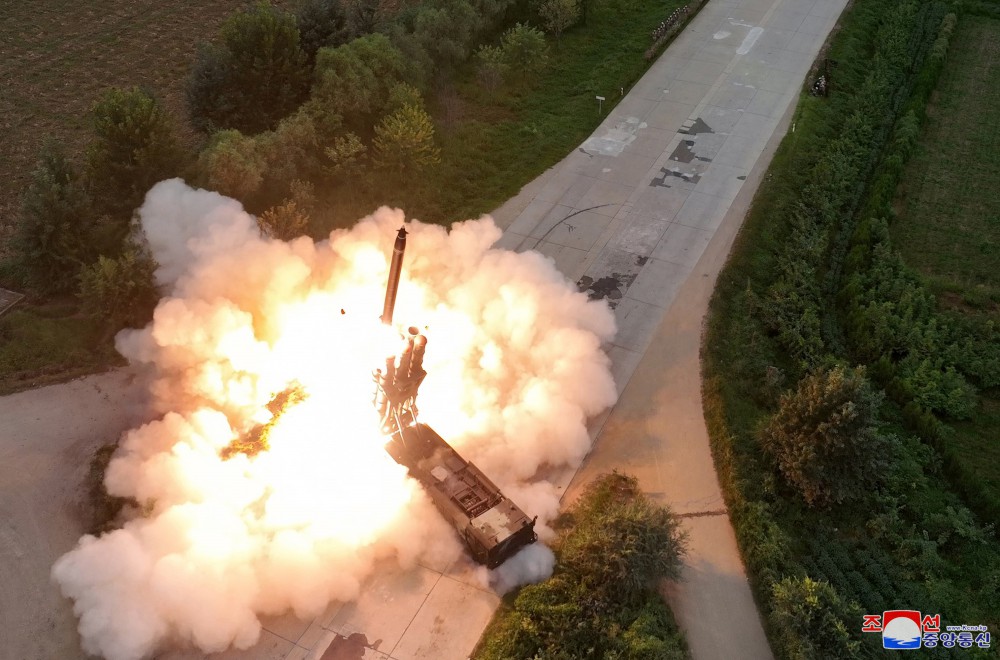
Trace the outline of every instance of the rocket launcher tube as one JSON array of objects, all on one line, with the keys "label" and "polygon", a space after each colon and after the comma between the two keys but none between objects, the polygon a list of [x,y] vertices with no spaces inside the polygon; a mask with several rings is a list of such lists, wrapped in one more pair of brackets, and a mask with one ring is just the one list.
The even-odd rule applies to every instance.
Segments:
[{"label": "rocket launcher tube", "polygon": [[405,227],[401,227],[398,232],[394,245],[387,284],[383,313],[381,319],[384,324],[388,325],[392,325],[393,312],[400,279],[403,257],[406,245],[406,232]]}]

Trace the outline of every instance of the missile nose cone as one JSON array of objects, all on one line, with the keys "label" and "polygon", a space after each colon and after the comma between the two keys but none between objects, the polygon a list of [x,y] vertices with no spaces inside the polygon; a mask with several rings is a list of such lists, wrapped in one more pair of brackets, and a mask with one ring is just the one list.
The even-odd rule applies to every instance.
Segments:
[{"label": "missile nose cone", "polygon": [[400,249],[405,247],[407,232],[404,227],[399,228],[394,246],[395,249]]}]

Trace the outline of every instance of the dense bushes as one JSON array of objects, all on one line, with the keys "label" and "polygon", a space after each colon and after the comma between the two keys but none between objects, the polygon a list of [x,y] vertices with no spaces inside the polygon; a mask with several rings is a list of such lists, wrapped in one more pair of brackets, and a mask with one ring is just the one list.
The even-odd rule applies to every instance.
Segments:
[{"label": "dense bushes", "polygon": [[501,611],[485,634],[475,655],[476,659],[541,658],[556,660],[602,659],[665,660],[686,658],[683,641],[655,587],[661,579],[677,577],[685,541],[671,512],[651,504],[638,489],[636,478],[614,473],[593,481],[569,514],[569,527],[563,531],[555,547],[558,562],[553,576],[540,584],[525,586]]},{"label": "dense bushes", "polygon": [[[967,417],[977,404],[974,386],[988,387],[997,344],[987,324],[964,323],[938,313],[935,301],[892,249],[887,229],[899,180],[919,133],[925,104],[937,80],[955,21],[948,2],[869,0],[852,4],[829,51],[833,90],[828,98],[802,97],[796,113],[796,130],[783,141],[715,293],[704,350],[706,410],[715,456],[738,538],[757,595],[766,614],[773,649],[780,658],[881,657],[877,636],[861,636],[858,612],[902,606],[941,613],[947,619],[998,620],[993,588],[971,574],[1000,576],[1000,551],[982,540],[993,533],[967,507],[988,514],[987,489],[963,470],[943,420]],[[891,451],[875,448],[830,462],[850,471],[880,457],[890,459],[869,473],[863,504],[846,500],[830,509],[814,508],[786,495],[782,482],[788,479],[805,495],[825,481],[826,473],[811,468],[822,458],[806,441],[834,430],[819,423],[818,407],[791,405],[796,398],[820,399],[814,371],[845,363],[868,365],[867,373],[887,395],[880,405],[869,395],[868,418],[896,437]],[[777,459],[773,464],[760,456],[770,446]],[[778,397],[785,379],[792,390]]]},{"label": "dense bushes", "polygon": [[831,369],[822,369],[808,375],[800,381],[795,391],[782,396],[779,409],[760,434],[762,447],[775,456],[780,472],[798,491],[809,505],[838,504],[871,491],[881,480],[891,459],[892,442],[879,432],[875,423],[882,396],[873,391],[862,369],[848,369],[838,366]]}]

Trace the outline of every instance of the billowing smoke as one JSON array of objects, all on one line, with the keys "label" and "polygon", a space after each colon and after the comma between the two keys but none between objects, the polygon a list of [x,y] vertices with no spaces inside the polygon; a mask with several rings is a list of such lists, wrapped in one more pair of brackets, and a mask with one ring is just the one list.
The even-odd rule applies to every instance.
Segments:
[{"label": "billowing smoke", "polygon": [[[120,529],[99,537],[85,536],[52,570],[65,595],[74,600],[85,651],[114,660],[141,659],[168,642],[192,643],[208,652],[253,645],[261,631],[258,616],[292,610],[303,619],[316,615],[331,601],[354,599],[377,559],[394,558],[402,565],[457,556],[460,543],[415,481],[385,453],[372,403],[372,369],[397,348],[398,334],[379,323],[392,239],[404,220],[403,212],[386,208],[319,243],[304,237],[287,243],[262,237],[253,218],[235,201],[171,179],[152,188],[140,212],[143,229],[159,266],[155,276],[165,295],[146,329],[121,332],[116,347],[134,364],[147,365],[157,419],[126,434],[106,476],[108,492],[138,500],[141,510]],[[443,227],[408,222],[410,234],[395,316],[398,325],[419,327],[428,338],[425,381],[417,398],[422,417],[538,521],[543,537],[559,506],[556,488],[536,476],[541,466],[578,465],[590,447],[584,421],[614,402],[615,390],[601,343],[614,335],[613,317],[604,304],[587,301],[542,255],[490,249],[501,234],[490,218]],[[554,560],[546,547],[527,548],[491,576],[498,590],[549,575]],[[230,449],[266,427],[266,449],[254,454]],[[281,411],[268,405],[290,390],[301,394]]]}]

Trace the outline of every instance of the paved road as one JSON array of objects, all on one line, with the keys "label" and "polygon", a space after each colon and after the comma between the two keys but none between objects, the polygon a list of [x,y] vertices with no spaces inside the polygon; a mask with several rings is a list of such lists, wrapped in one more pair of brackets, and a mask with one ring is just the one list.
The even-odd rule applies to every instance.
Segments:
[{"label": "paved road", "polygon": [[[646,490],[684,515],[692,543],[682,582],[664,587],[696,660],[770,658],[715,477],[701,411],[698,353],[701,323],[710,291],[775,143],[785,131],[787,115],[809,67],[847,0],[712,0],[583,145],[494,213],[505,232],[500,245],[518,250],[535,249],[552,257],[565,274],[613,306],[621,330],[609,351],[621,398],[613,409],[590,424],[596,447],[578,476],[572,471],[553,476],[571,490],[597,472],[619,466],[637,474]],[[223,653],[212,658],[336,660],[340,658],[456,660],[467,657],[498,603],[496,595],[480,587],[466,559],[454,565],[379,572],[356,603],[334,605],[312,622],[288,616],[267,619],[261,642],[249,651]],[[20,430],[18,452],[26,451],[22,439],[46,437],[48,460],[61,460],[59,475],[79,484],[78,449],[93,446],[93,429],[125,428],[127,415],[115,407],[95,405],[89,390],[96,384],[115,398],[131,390],[113,377],[98,377],[0,400],[3,423]],[[20,617],[15,604],[0,600],[3,628],[54,638],[56,653],[36,657],[76,657],[68,609],[42,575],[54,557],[71,548],[79,530],[60,517],[61,532],[29,564],[36,614]],[[0,550],[23,561],[25,550],[50,534],[27,526],[41,514],[28,506],[16,534],[0,535]],[[53,401],[82,406],[78,425],[39,414]],[[161,658],[205,658],[201,653],[169,652]],[[51,483],[47,493],[54,503],[62,489]]]}]

